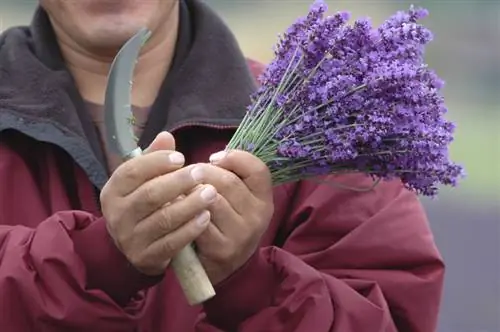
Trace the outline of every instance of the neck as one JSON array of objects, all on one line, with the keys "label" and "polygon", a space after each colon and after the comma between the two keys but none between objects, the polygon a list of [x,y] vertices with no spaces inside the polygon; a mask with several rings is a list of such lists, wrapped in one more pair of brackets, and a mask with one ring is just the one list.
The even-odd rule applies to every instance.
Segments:
[{"label": "neck", "polygon": [[[135,68],[134,73],[132,96],[132,104],[141,107],[148,107],[152,105],[156,98],[162,83],[170,67],[174,54],[179,22],[178,8],[172,11],[171,17],[166,20],[164,24],[154,31],[146,46],[142,50]],[[117,51],[97,54],[86,50],[75,43],[61,31],[55,27],[55,31],[67,66],[74,78],[79,91],[84,100],[100,105],[104,104],[104,98],[108,72]]]}]

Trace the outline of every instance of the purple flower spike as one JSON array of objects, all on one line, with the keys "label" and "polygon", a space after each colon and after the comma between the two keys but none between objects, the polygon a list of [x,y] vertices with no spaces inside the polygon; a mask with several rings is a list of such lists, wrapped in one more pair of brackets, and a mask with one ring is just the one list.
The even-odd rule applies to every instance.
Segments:
[{"label": "purple flower spike", "polygon": [[428,15],[427,10],[412,7],[407,11],[398,12],[375,29],[367,19],[359,20],[348,26],[349,14],[342,12],[326,17],[327,5],[322,1],[315,1],[306,17],[298,19],[283,35],[275,48],[275,57],[261,78],[261,87],[253,97],[254,101],[238,131],[227,148],[245,148],[260,158],[269,166],[275,185],[321,175],[343,172],[362,172],[373,177],[385,179],[399,178],[409,189],[426,196],[437,196],[439,185],[456,185],[464,170],[449,159],[448,146],[453,141],[454,125],[443,118],[447,110],[440,91],[445,83],[424,62],[425,47],[432,39],[432,32],[417,22]]}]

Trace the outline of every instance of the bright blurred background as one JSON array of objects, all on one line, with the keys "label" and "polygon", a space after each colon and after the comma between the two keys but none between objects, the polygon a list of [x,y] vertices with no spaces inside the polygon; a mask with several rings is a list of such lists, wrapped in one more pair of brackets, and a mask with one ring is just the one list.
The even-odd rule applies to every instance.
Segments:
[{"label": "bright blurred background", "polygon": [[[435,0],[412,2],[430,9],[431,16],[423,22],[435,33],[435,40],[428,49],[428,62],[447,83],[445,93],[450,111],[449,117],[458,124],[456,140],[452,148],[453,158],[466,166],[468,178],[455,190],[445,190],[438,200],[424,201],[438,244],[447,264],[447,275],[444,300],[441,315],[439,332],[500,332],[500,135],[497,131],[500,127],[500,1],[496,0]],[[233,30],[246,54],[265,63],[272,58],[272,48],[277,36],[296,18],[306,12],[312,0],[205,0],[220,13]],[[355,0],[345,1],[327,0],[331,10],[348,10],[356,17],[369,16],[377,24],[397,10],[407,9],[411,2],[404,0]],[[37,0],[0,0],[0,28],[29,23]]]}]

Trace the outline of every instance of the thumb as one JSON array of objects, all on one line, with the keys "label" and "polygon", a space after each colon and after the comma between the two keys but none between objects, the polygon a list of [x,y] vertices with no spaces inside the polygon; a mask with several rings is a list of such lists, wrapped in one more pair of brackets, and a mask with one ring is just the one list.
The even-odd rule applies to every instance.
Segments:
[{"label": "thumb", "polygon": [[210,160],[211,164],[218,166],[234,173],[242,180],[253,194],[261,198],[267,198],[267,196],[272,195],[272,186],[271,175],[268,168],[265,163],[255,156],[247,152],[239,150],[233,150],[229,151],[221,151],[210,156]]},{"label": "thumb", "polygon": [[168,150],[175,151],[176,147],[175,139],[174,138],[172,134],[166,131],[163,131],[158,134],[153,141],[149,146],[149,147],[144,150],[143,154],[151,153],[152,152],[162,150]]}]

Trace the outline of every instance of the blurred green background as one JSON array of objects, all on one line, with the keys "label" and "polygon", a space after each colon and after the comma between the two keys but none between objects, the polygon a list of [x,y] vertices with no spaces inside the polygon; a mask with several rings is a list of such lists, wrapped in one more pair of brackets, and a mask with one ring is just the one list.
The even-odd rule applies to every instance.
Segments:
[{"label": "blurred green background", "polygon": [[[452,158],[465,166],[468,176],[457,189],[445,189],[437,201],[424,201],[438,243],[448,267],[445,295],[439,332],[500,332],[500,195],[498,189],[500,185],[500,135],[497,131],[500,127],[500,1],[491,0],[463,1],[459,0],[425,1],[394,1],[365,0],[335,1],[328,1],[331,11],[348,10],[355,17],[370,16],[376,25],[397,10],[407,9],[411,3],[423,6],[430,10],[430,17],[423,22],[433,31],[435,38],[427,52],[427,61],[447,83],[444,93],[450,110],[449,118],[457,123],[456,141],[452,146]],[[249,56],[267,63],[272,57],[272,48],[277,36],[296,18],[306,13],[312,0],[205,0],[219,12],[234,31],[244,52]],[[28,23],[37,3],[35,0],[0,0],[0,23],[3,29],[13,25]]]}]

